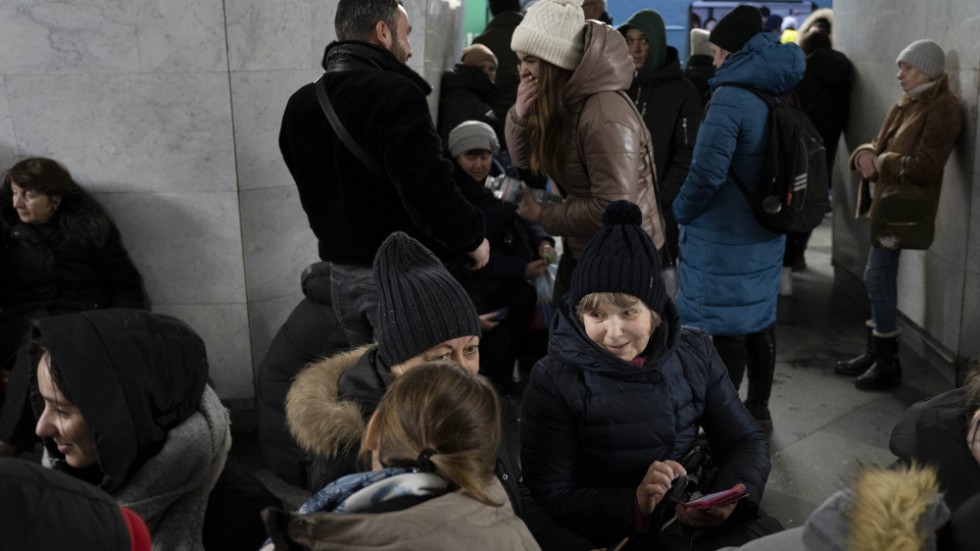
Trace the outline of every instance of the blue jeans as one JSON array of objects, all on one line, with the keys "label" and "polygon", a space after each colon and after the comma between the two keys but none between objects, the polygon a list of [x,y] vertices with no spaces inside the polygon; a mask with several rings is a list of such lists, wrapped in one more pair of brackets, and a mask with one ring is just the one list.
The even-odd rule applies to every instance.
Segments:
[{"label": "blue jeans", "polygon": [[872,246],[869,255],[864,277],[864,281],[872,307],[872,319],[876,333],[892,333],[897,331],[897,276],[901,249],[892,250]]},{"label": "blue jeans", "polygon": [[377,315],[378,295],[374,280],[372,267],[366,267],[333,263],[330,276],[332,307],[347,337],[349,346],[353,348],[373,342],[378,323]]}]

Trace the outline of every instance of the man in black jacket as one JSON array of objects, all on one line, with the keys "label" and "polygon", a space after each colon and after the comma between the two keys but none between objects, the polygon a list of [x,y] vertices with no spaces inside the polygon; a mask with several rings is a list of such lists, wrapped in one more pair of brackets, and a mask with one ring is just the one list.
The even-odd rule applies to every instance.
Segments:
[{"label": "man in black jacket", "polygon": [[[458,274],[463,265],[473,269],[484,266],[490,254],[481,213],[461,196],[452,179],[452,165],[442,157],[441,143],[424,99],[432,90],[422,77],[405,65],[411,54],[409,18],[400,0],[340,0],[334,22],[338,39],[326,47],[322,83],[307,84],[292,95],[285,109],[279,139],[281,152],[298,188],[301,202],[318,241],[321,260],[332,262],[331,287],[334,308],[352,347],[374,340],[376,294],[370,265],[382,241],[394,231],[403,231],[421,241]],[[369,167],[354,155],[327,120],[317,99],[316,86],[323,86],[341,124],[367,156]]]}]

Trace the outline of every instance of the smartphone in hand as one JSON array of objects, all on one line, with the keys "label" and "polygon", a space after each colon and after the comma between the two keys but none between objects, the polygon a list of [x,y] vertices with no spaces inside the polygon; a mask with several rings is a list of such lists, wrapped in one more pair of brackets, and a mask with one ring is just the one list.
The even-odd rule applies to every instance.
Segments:
[{"label": "smartphone in hand", "polygon": [[737,486],[730,489],[705,495],[687,502],[682,505],[697,510],[701,510],[724,506],[735,502],[749,495],[742,486]]},{"label": "smartphone in hand", "polygon": [[494,312],[494,314],[491,318],[492,321],[501,321],[507,317],[509,311],[509,307],[504,307]]}]

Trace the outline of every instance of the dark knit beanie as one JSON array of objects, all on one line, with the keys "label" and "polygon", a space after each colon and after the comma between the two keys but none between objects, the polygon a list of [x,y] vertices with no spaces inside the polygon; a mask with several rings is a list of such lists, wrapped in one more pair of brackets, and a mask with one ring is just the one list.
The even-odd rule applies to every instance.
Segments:
[{"label": "dark knit beanie", "polygon": [[389,368],[405,361],[445,341],[464,336],[477,336],[481,334],[477,313],[472,301],[463,288],[452,276],[437,257],[416,240],[401,232],[395,232],[386,239],[379,249],[374,262],[374,278],[378,294],[378,327],[375,334],[381,361]]},{"label": "dark knit beanie", "polygon": [[726,50],[733,53],[739,51],[749,39],[762,31],[762,15],[757,8],[743,4],[738,6],[724,16],[717,24],[711,32],[709,41]]},{"label": "dark knit beanie", "polygon": [[649,235],[641,226],[642,214],[638,206],[628,201],[620,200],[609,204],[603,217],[604,227],[597,232],[586,246],[572,276],[569,294],[575,305],[586,295],[597,292],[615,292],[626,293],[640,298],[645,304],[659,315],[663,315],[667,294],[662,276],[659,255]]}]

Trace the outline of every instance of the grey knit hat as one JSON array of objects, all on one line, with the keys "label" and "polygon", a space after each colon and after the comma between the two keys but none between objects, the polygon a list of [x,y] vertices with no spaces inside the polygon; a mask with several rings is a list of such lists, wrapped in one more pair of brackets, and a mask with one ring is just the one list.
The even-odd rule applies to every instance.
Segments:
[{"label": "grey knit hat", "polygon": [[445,341],[464,336],[477,336],[481,334],[477,313],[472,301],[463,288],[452,276],[439,259],[419,242],[402,232],[394,232],[382,244],[375,258],[373,272],[378,294],[378,324],[376,338],[380,360],[389,368],[399,364]]},{"label": "grey knit hat", "polygon": [[945,71],[945,54],[943,49],[937,42],[927,39],[923,39],[912,42],[897,56],[896,63],[904,62],[920,71],[931,80],[935,80],[942,76]]},{"label": "grey knit hat", "polygon": [[499,149],[499,142],[494,129],[484,122],[472,120],[463,122],[451,130],[447,143],[451,155],[454,159],[461,154],[474,149],[487,150],[495,154]]},{"label": "grey knit hat", "polygon": [[523,19],[512,34],[511,49],[531,55],[568,70],[574,70],[582,59],[584,48],[585,21],[582,7],[582,0],[542,0],[529,7]]},{"label": "grey knit hat", "polygon": [[604,225],[587,244],[572,275],[569,293],[573,305],[577,304],[585,295],[598,292],[618,292],[630,294],[642,300],[646,306],[662,316],[668,296],[662,275],[659,254],[647,232],[641,227],[642,213],[638,206],[626,200],[618,200],[609,204],[603,216]]}]

